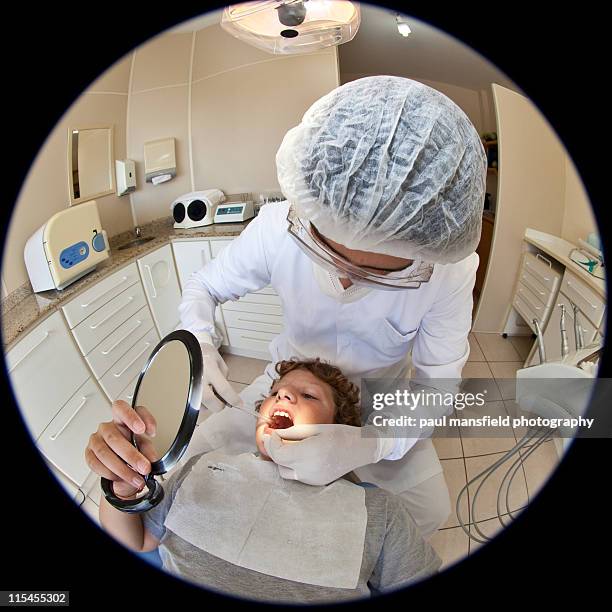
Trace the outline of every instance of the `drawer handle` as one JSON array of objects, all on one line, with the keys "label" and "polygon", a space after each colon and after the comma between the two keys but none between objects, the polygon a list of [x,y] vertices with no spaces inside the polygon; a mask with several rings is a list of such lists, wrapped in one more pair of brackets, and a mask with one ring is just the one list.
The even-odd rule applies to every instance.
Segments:
[{"label": "drawer handle", "polygon": [[133,360],[129,362],[125,368],[120,372],[118,373],[114,373],[114,377],[118,378],[126,372],[138,359],[143,353],[145,353],[148,348],[151,344],[150,342],[147,342],[144,348],[135,356]]},{"label": "drawer handle", "polygon": [[107,350],[101,351],[102,355],[106,356],[107,355],[111,352],[120,344],[125,340],[142,325],[142,321],[138,320],[137,325],[113,345],[109,348]]},{"label": "drawer handle", "polygon": [[[581,297],[595,310],[599,309],[598,308],[598,306],[591,303],[581,294]],[[581,293],[579,290],[573,286],[569,280],[567,282],[567,286],[574,289],[579,293]]]},{"label": "drawer handle", "polygon": [[86,308],[97,301],[104,296],[123,284],[128,278],[128,276],[123,276],[120,282],[110,288],[97,296],[88,303],[84,304],[80,304],[82,308]]},{"label": "drawer handle", "polygon": [[538,253],[534,256],[542,260],[552,269],[552,265],[550,261],[539,253]]},{"label": "drawer handle", "polygon": [[155,299],[157,298],[157,294],[155,285],[153,279],[150,266],[146,264],[143,266],[147,269],[150,280],[153,293],[152,297]]},{"label": "drawer handle", "polygon": [[38,347],[49,337],[51,331],[46,331],[42,339],[38,342],[19,359],[13,366],[9,371],[9,373],[13,371],[19,365]]},{"label": "drawer handle", "polygon": [[124,308],[129,305],[129,303],[133,301],[134,300],[134,296],[130,296],[127,303],[121,306],[115,310],[106,317],[100,321],[95,325],[90,325],[90,329],[95,330],[110,319]]},{"label": "drawer handle", "polygon": [[88,396],[82,396],[82,401],[81,403],[70,417],[57,433],[50,436],[50,441],[55,441],[62,433],[85,405],[88,399]]}]

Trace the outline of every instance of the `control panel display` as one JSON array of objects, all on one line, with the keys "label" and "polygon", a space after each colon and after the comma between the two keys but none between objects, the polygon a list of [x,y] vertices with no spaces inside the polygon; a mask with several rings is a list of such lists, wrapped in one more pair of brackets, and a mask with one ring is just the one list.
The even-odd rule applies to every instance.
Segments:
[{"label": "control panel display", "polygon": [[89,247],[85,241],[81,241],[70,246],[62,250],[60,254],[60,263],[63,268],[68,269],[87,259],[89,252]]}]

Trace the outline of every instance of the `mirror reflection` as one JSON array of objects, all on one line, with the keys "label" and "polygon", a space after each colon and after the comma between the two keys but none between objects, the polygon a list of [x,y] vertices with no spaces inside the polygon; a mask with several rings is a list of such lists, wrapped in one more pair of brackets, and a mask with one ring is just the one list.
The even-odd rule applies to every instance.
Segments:
[{"label": "mirror reflection", "polygon": [[[304,55],[274,56],[233,37],[220,27],[221,11],[201,16],[153,39],[110,68],[57,126],[34,166],[15,209],[3,263],[3,319],[7,367],[20,408],[36,444],[72,496],[98,521],[100,509],[99,475],[85,461],[83,450],[100,423],[106,422],[120,399],[131,405],[140,368],[160,338],[181,326],[198,334],[205,365],[204,396],[199,425],[177,472],[193,459],[215,495],[209,498],[192,481],[194,506],[178,505],[172,519],[188,545],[212,556],[221,566],[268,576],[272,594],[288,582],[298,583],[292,601],[310,602],[341,585],[358,584],[358,598],[376,594],[376,586],[350,572],[364,556],[331,536],[325,540],[336,544],[326,557],[348,573],[309,574],[285,547],[273,555],[234,556],[246,543],[234,525],[242,519],[269,543],[278,529],[293,530],[296,551],[306,547],[309,524],[258,524],[254,508],[273,480],[282,489],[296,483],[292,476],[331,497],[324,508],[351,507],[345,524],[332,513],[332,525],[366,530],[362,544],[372,535],[377,515],[371,498],[389,494],[398,509],[405,508],[405,542],[441,559],[441,570],[465,558],[506,526],[538,493],[571,443],[576,427],[541,431],[506,420],[523,416],[578,418],[585,409],[545,386],[532,386],[534,379],[592,380],[597,374],[607,306],[604,262],[596,223],[583,185],[569,153],[531,100],[499,69],[449,35],[407,16],[411,34],[399,34],[396,12],[362,3],[360,29],[350,42]],[[277,152],[311,106],[337,88],[387,74],[431,88],[460,118],[482,160],[482,184],[472,212],[479,228],[468,252],[454,262],[459,297],[441,304],[429,297],[433,287],[452,288],[438,278],[447,262],[435,253],[412,270],[414,254],[372,244],[377,232],[368,226],[350,234],[337,233],[331,213],[319,214],[292,195],[286,168],[277,166]],[[64,290],[32,294],[21,256],[26,239],[71,195],[48,198],[49,174],[55,159],[66,159],[66,127],[104,123],[116,125],[116,158],[135,160],[137,189],[121,199],[112,194],[97,199],[101,222],[111,241],[110,262]],[[337,382],[350,395],[348,384],[381,377],[395,388],[404,380],[437,379],[439,390],[487,390],[483,406],[432,405],[429,416],[442,419],[411,436],[405,429],[373,450],[364,434],[353,439],[355,422],[336,420]],[[167,138],[176,141],[176,176],[155,184],[144,181],[144,142]],[[172,390],[161,384],[162,372],[171,372],[182,389],[184,359],[179,354],[170,366],[159,363],[160,381],[152,376],[143,406],[173,404]],[[275,364],[294,357],[321,358],[341,370],[335,382],[299,368],[282,376]],[[292,510],[275,504],[276,515],[321,519],[308,498],[291,489]],[[317,386],[301,390],[322,403],[310,413],[293,398],[297,377]],[[399,291],[374,288],[371,282],[393,283],[417,271],[419,287]],[[166,450],[172,433],[142,438],[151,460]],[[271,419],[268,448],[259,422],[231,405],[254,411],[261,399],[260,411]],[[186,563],[175,546],[175,560],[182,576],[202,584],[197,564]],[[313,444],[313,427],[340,433],[326,449]],[[227,519],[221,540],[205,530],[212,511]],[[171,204],[182,201],[190,223],[175,230]],[[185,516],[202,516],[202,529],[187,536]],[[255,599],[231,580],[214,588]],[[237,483],[225,499],[216,488],[234,473]],[[518,452],[487,480],[488,469],[521,445]],[[391,571],[437,571],[436,561],[409,569],[394,565]],[[474,420],[484,416],[500,420],[495,430]],[[417,437],[419,447],[403,448],[396,441]],[[334,472],[322,469],[321,457],[333,457]],[[118,250],[142,234],[148,243]],[[32,376],[46,380],[48,385],[31,386]],[[215,400],[211,384],[229,406]],[[450,423],[450,417],[475,419]],[[418,558],[413,548],[403,558]],[[434,274],[423,279],[430,263]],[[259,236],[256,249],[248,237]],[[161,532],[151,533],[163,545]]]},{"label": "mirror reflection", "polygon": [[70,203],[75,204],[106,195],[114,191],[114,181],[113,126],[92,128],[70,128],[69,133],[69,142],[68,153],[69,165]]},{"label": "mirror reflection", "polygon": [[179,341],[172,341],[167,344],[157,353],[147,369],[147,374],[143,378],[137,392],[136,411],[140,407],[146,409],[155,422],[155,436],[150,436],[146,432],[135,436],[136,445],[150,462],[158,461],[168,452],[176,438],[182,421],[189,396],[191,377],[191,370],[189,356],[185,345]]}]

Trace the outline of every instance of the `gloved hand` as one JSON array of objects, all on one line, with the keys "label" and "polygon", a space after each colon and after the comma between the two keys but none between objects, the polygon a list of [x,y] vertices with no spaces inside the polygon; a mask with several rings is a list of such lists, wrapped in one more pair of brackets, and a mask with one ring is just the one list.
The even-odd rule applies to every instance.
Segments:
[{"label": "gloved hand", "polygon": [[202,339],[202,333],[199,338],[203,361],[203,380],[202,403],[207,408],[213,412],[218,412],[224,408],[223,402],[216,397],[213,392],[211,386],[215,389],[218,394],[230,404],[234,406],[244,406],[243,401],[227,380],[228,368],[221,356],[212,343],[212,340]]},{"label": "gloved hand", "polygon": [[[314,424],[312,425],[298,425],[285,429],[275,429],[272,434],[264,436],[264,443],[268,456],[279,465],[280,477],[296,480],[313,485],[326,485],[354,469],[379,461],[391,453],[395,445],[395,439],[382,437],[379,430],[374,427],[360,427],[338,424]],[[284,441],[295,441],[290,444]]]}]

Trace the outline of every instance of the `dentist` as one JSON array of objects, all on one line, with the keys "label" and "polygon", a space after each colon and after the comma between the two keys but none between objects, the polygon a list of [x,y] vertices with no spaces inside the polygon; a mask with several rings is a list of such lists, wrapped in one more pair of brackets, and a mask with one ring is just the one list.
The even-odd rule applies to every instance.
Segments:
[{"label": "dentist", "polygon": [[[463,111],[443,94],[420,83],[400,77],[378,76],[356,80],[337,88],[313,104],[299,124],[285,135],[276,157],[279,184],[288,201],[266,207],[227,248],[186,282],[180,309],[182,326],[198,337],[204,357],[205,389],[204,404],[214,413],[197,428],[188,455],[222,447],[231,453],[253,450],[253,419],[235,408],[222,408],[208,384],[230,403],[252,405],[270,389],[276,361],[293,358],[306,359],[318,357],[337,366],[356,384],[362,378],[407,378],[411,368],[419,379],[459,379],[469,354],[468,334],[471,326],[472,294],[478,261],[475,251],[480,236],[486,174],[486,156],[477,132]],[[269,455],[279,464],[282,477],[323,485],[350,471],[408,500],[414,518],[425,536],[434,532],[447,520],[451,505],[441,466],[431,439],[364,436],[361,428],[328,424],[300,432],[297,427],[277,431],[265,442]],[[238,396],[227,380],[227,368],[216,348],[221,344],[214,325],[215,306],[271,285],[283,301],[284,330],[270,345],[271,361],[265,372]]]}]

